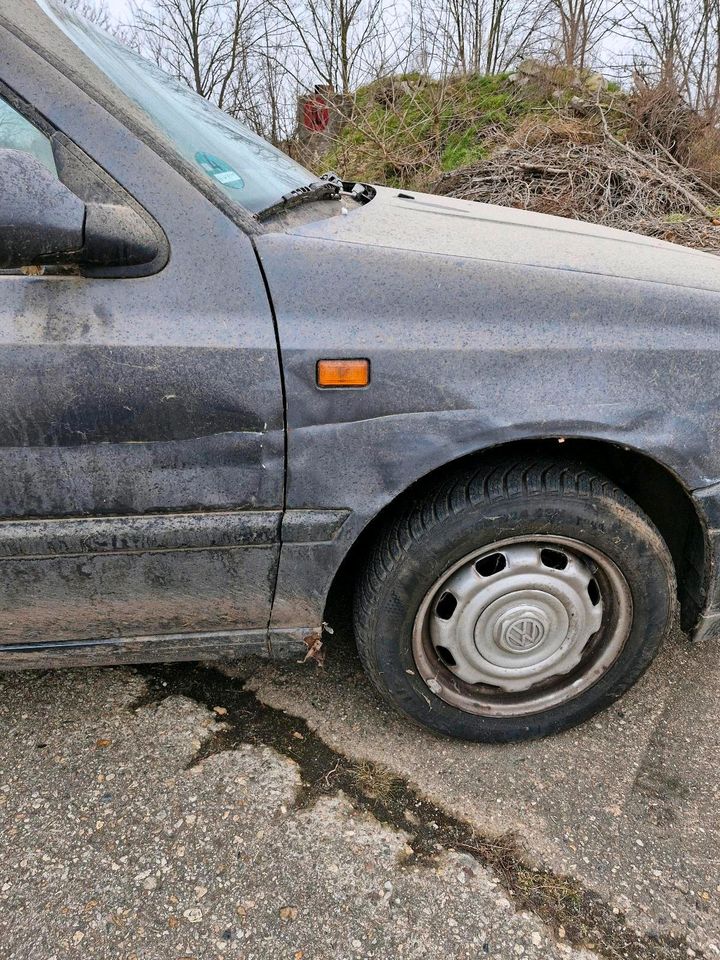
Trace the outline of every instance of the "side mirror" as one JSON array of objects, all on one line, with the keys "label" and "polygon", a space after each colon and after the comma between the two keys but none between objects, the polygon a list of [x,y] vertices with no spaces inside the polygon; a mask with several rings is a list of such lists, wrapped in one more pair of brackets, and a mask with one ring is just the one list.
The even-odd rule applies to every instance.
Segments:
[{"label": "side mirror", "polygon": [[151,262],[159,253],[156,239],[142,218],[130,208],[119,204],[85,203],[33,156],[23,151],[0,149],[0,269],[49,265],[112,266],[137,265]]}]

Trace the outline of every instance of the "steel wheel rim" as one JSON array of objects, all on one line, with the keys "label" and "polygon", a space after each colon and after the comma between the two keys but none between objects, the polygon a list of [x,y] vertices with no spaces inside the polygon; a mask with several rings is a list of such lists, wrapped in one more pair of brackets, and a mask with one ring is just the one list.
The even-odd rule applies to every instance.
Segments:
[{"label": "steel wheel rim", "polygon": [[413,627],[412,650],[417,671],[431,692],[450,705],[476,715],[503,717],[523,716],[548,710],[575,698],[597,682],[616,661],[625,644],[632,625],[632,598],[626,579],[612,560],[596,548],[577,540],[557,535],[510,538],[486,545],[457,561],[435,581],[420,605]]}]

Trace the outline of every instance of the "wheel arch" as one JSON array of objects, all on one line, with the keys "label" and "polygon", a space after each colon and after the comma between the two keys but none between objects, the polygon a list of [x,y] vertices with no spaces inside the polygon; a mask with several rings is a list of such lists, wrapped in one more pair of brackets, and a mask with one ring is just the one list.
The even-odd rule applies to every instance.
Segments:
[{"label": "wheel arch", "polygon": [[486,460],[540,456],[575,460],[605,475],[629,496],[651,519],[667,544],[676,572],[682,629],[690,630],[695,626],[705,605],[708,587],[711,555],[706,526],[689,491],[680,478],[665,465],[646,453],[602,439],[570,438],[563,439],[531,439],[515,440],[478,450],[441,465],[411,484],[380,510],[355,539],[333,577],[327,596],[324,619],[332,623],[343,619],[343,612],[352,608],[350,600],[355,577],[379,531],[393,513],[408,500],[420,497],[446,471],[462,467],[471,462],[481,463]]}]

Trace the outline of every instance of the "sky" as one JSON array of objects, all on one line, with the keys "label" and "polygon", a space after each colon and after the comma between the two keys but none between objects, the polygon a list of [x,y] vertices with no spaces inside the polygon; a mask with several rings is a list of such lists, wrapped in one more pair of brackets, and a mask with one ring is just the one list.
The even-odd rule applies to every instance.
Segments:
[{"label": "sky", "polygon": [[130,6],[129,0],[106,0],[107,5],[113,16],[121,18],[128,13]]}]

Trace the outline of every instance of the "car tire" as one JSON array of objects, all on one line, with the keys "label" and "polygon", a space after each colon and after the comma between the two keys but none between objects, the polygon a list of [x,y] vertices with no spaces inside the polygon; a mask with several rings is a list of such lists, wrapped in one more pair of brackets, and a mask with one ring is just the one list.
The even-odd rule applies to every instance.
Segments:
[{"label": "car tire", "polygon": [[373,546],[355,592],[354,622],[359,654],[370,678],[381,695],[404,716],[438,733],[474,741],[505,742],[547,736],[582,722],[620,697],[647,669],[675,618],[676,597],[674,566],[665,542],[644,512],[609,480],[577,463],[540,460],[467,467],[421,491],[386,523]]}]

